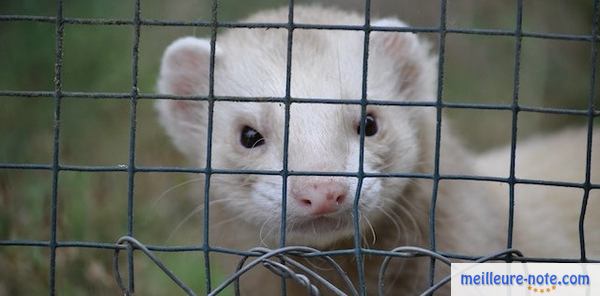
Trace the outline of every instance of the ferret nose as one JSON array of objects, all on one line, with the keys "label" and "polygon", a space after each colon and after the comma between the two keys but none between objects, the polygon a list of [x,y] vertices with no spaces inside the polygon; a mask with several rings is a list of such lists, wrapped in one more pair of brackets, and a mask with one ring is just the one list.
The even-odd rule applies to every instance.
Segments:
[{"label": "ferret nose", "polygon": [[307,186],[292,196],[297,202],[300,207],[305,209],[310,215],[323,215],[337,211],[343,204],[347,197],[348,191],[343,185],[335,182],[330,182],[326,183],[314,183]]}]

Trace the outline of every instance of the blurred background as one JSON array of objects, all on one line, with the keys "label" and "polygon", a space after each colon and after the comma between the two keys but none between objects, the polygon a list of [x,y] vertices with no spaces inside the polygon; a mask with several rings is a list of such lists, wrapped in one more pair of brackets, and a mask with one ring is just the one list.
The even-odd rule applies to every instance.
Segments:
[{"label": "blurred background", "polygon": [[[62,171],[59,180],[58,240],[112,243],[127,231],[127,173],[71,172]],[[591,47],[589,42],[523,38],[519,102],[526,106],[586,109],[590,89]],[[512,100],[515,41],[513,37],[449,34],[447,38],[444,100],[450,102],[509,104]],[[133,28],[129,26],[66,25],[64,35],[63,90],[79,92],[129,92],[131,88],[131,59]],[[123,100],[64,98],[62,104],[60,163],[67,165],[127,165],[129,141],[129,101]],[[135,231],[137,239],[148,244],[175,245],[197,245],[202,243],[201,217],[190,212],[202,202],[201,198],[187,194],[198,176],[193,174],[141,173],[135,176]],[[0,90],[29,91],[52,91],[55,56],[55,24],[25,21],[13,22],[2,21],[0,25]],[[51,175],[49,171],[0,169],[0,240],[49,240]],[[49,98],[22,98],[0,97],[0,163],[51,164],[52,158],[53,99]],[[112,250],[61,248],[57,252],[57,292],[61,295],[115,295],[119,293],[113,280],[111,270]],[[0,247],[0,295],[45,295],[48,290],[48,249],[32,247]],[[591,31],[592,0],[524,0],[523,31],[530,32],[589,35]],[[511,111],[445,110],[471,150],[481,151],[510,142]],[[516,21],[516,1],[491,1],[448,0],[448,27],[514,30]],[[140,100],[138,107],[136,164],[143,166],[185,166],[186,162],[172,147],[159,126],[150,100]],[[141,93],[154,93],[161,52],[173,39],[187,35],[208,37],[208,29],[188,27],[143,27],[141,31],[139,63],[139,87]],[[372,0],[373,17],[395,16],[415,26],[434,27],[439,25],[439,1]],[[142,19],[210,20],[210,0],[142,0]],[[95,1],[64,0],[64,17],[133,19],[133,1],[111,0]],[[202,294],[204,280],[202,252],[158,253],[159,257],[187,284]],[[538,133],[585,124],[586,117],[522,112],[519,117],[519,139]],[[180,291],[146,259],[139,256],[135,263],[138,295],[176,295]],[[220,20],[235,21],[259,10],[287,5],[286,0],[220,0],[218,13]],[[56,9],[54,1],[32,0],[1,0],[0,15],[25,15],[54,16]],[[318,3],[363,12],[362,0],[301,1],[296,4]],[[421,34],[427,38],[437,47],[437,35]],[[221,272],[214,266],[214,281],[219,281]]]}]

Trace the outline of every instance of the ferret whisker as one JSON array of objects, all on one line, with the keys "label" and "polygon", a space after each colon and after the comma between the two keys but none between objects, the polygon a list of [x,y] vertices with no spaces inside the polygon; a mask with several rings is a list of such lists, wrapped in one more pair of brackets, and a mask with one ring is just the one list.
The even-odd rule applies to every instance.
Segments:
[{"label": "ferret whisker", "polygon": [[381,197],[383,200],[387,202],[396,207],[403,207],[403,205],[398,201],[388,197]]},{"label": "ferret whisker", "polygon": [[[176,189],[189,184],[197,182],[203,180],[203,177],[199,177],[201,178],[196,178],[185,181],[172,186],[167,189],[161,193],[157,199],[152,202],[151,209],[150,208],[151,213],[155,213],[157,212],[157,208],[159,204],[167,195],[169,193]],[[146,224],[150,221],[145,221],[144,224]],[[152,216],[148,216],[149,218]]]},{"label": "ferret whisker", "polygon": [[244,213],[241,213],[231,218],[220,221],[216,223],[211,224],[210,227],[216,227],[224,225],[228,223],[230,223],[239,220],[243,217],[244,217]]},{"label": "ferret whisker", "polygon": [[158,205],[158,204],[167,194],[176,189],[189,184],[204,180],[204,177],[200,177],[198,178],[194,178],[177,184],[170,187],[161,193],[161,195],[153,202],[152,209],[154,210]]},{"label": "ferret whisker", "polygon": [[[414,212],[414,208],[412,211],[411,210],[405,206],[402,205],[398,207],[398,210],[401,211],[404,216],[406,216],[411,224],[412,228],[404,232],[407,234],[407,239],[406,243],[415,243],[420,241],[421,237],[421,230],[418,222],[412,214],[411,212],[413,212]],[[411,240],[408,240],[408,233],[412,233],[412,237]]]},{"label": "ferret whisker", "polygon": [[392,215],[387,212],[383,207],[379,206],[375,207],[380,211],[391,221],[395,228],[397,232],[396,233],[396,238],[398,238],[402,233],[400,226],[396,220],[396,219],[393,218]]},{"label": "ferret whisker", "polygon": [[287,223],[286,224],[286,234],[288,234],[293,231],[294,226],[295,228],[296,222],[294,219],[288,219]]},{"label": "ferret whisker", "polygon": [[[204,208],[204,207],[203,203],[193,209],[189,214],[184,217],[170,233],[166,240],[165,239],[165,243],[171,240],[174,234],[187,222],[195,215],[203,212]],[[218,199],[209,202],[209,206],[211,206],[215,204],[227,201],[227,199]]]},{"label": "ferret whisker", "polygon": [[[409,233],[417,232],[419,229],[416,225],[416,221],[408,209],[402,204],[397,201],[390,198],[382,198],[386,201],[390,202],[397,210],[402,212],[402,213],[405,218],[403,218],[394,211],[390,212],[384,211],[383,207],[380,207],[380,209],[384,215],[388,216],[393,216],[397,219],[391,219],[394,221],[398,222],[402,229],[403,229],[402,233],[404,237],[404,241],[401,243],[408,244],[417,241],[419,237],[414,236],[411,241],[409,237]],[[413,225],[415,229],[409,229],[405,224],[406,219]]]},{"label": "ferret whisker", "polygon": [[335,229],[336,231],[340,229],[341,228],[342,216],[338,216],[336,225]]},{"label": "ferret whisker", "polygon": [[[221,183],[230,187],[244,189],[250,185],[252,184],[251,175],[247,175],[241,182],[234,180],[231,176],[227,176],[230,178],[221,178],[219,179],[220,183]],[[247,168],[235,168],[237,169],[241,169],[242,170]]]},{"label": "ferret whisker", "polygon": [[[326,260],[320,257],[315,257],[309,258],[305,257],[301,257],[306,263],[315,269],[321,271],[330,271],[334,270],[334,268],[329,266],[325,261]],[[320,266],[316,264],[313,260],[316,261],[320,261],[327,264],[324,265],[326,266]]]},{"label": "ferret whisker", "polygon": [[[394,212],[390,213],[381,206],[376,207],[393,223],[396,230],[395,241],[392,245],[402,245],[409,244],[409,235],[410,231],[404,224],[403,220],[396,214]],[[406,259],[399,258],[396,259],[394,264],[399,264],[393,268],[396,270],[403,270],[406,263]],[[400,273],[396,273],[391,280],[390,284],[396,282],[400,276]]]},{"label": "ferret whisker", "polygon": [[[360,234],[361,240],[361,242],[364,247],[368,249],[369,248],[370,248],[369,242],[364,231],[360,231],[359,236]],[[364,217],[364,216],[361,212],[359,219],[359,224],[363,225],[362,220]]]},{"label": "ferret whisker", "polygon": [[263,235],[263,231],[265,227],[274,217],[274,216],[266,219],[262,224],[259,231],[259,239],[262,246],[268,247],[268,246],[265,241],[266,237],[267,239],[268,237],[275,226],[271,227],[267,233],[267,235],[265,238]]},{"label": "ferret whisker", "polygon": [[[275,230],[279,230],[281,229],[281,225],[279,221],[278,223],[274,223],[274,225],[270,228],[265,237],[265,239],[267,239],[273,234],[274,236],[277,235],[277,231]],[[287,229],[287,225],[286,223],[286,227]]]},{"label": "ferret whisker", "polygon": [[372,236],[372,245],[374,245],[376,244],[377,238],[376,233],[372,224],[366,215],[362,214],[361,214],[364,218],[366,222],[370,229]]}]

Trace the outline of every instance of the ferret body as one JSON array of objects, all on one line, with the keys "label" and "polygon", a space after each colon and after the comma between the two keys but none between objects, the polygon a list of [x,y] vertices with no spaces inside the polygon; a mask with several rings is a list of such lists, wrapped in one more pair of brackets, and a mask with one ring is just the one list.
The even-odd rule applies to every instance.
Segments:
[{"label": "ferret body", "polygon": [[[211,245],[243,250],[258,246],[279,247],[282,177],[265,175],[215,175],[211,177],[210,195]],[[507,243],[507,191],[499,190],[497,185],[489,182],[440,180],[436,195],[435,227],[436,249],[440,251],[480,256],[504,249]],[[429,228],[433,181],[427,178],[364,178],[359,201],[361,235],[364,248],[387,250],[406,245],[430,247]],[[364,31],[303,30],[295,29],[293,35],[290,89],[293,98],[361,99]],[[219,169],[240,169],[280,171],[283,167],[285,108],[282,103],[217,101],[214,106],[211,167]],[[282,29],[231,29],[218,35],[215,49],[214,92],[216,96],[245,97],[285,97],[288,30]],[[290,106],[288,171],[357,172],[359,166],[361,105],[294,103]],[[288,182],[286,245],[308,245],[323,250],[355,248],[352,210],[358,180],[353,177],[289,176]],[[436,130],[436,109],[430,107],[383,106],[368,105],[365,124],[364,172],[371,173],[433,174]],[[370,99],[401,101],[434,101],[436,96],[436,61],[430,54],[428,44],[411,33],[371,32],[370,36],[367,93]],[[160,93],[184,96],[209,94],[210,44],[208,40],[188,37],[176,41],[167,49],[163,57],[159,85]],[[206,165],[208,102],[176,100],[162,100],[157,103],[160,119],[176,146],[199,167]],[[440,173],[457,172],[474,175],[501,170],[501,164],[487,169],[485,157],[478,161],[455,139],[449,122],[443,118],[440,151]],[[391,295],[415,295],[428,286],[429,259],[393,259],[386,277],[386,291]],[[295,23],[362,25],[365,19],[359,15],[326,8],[298,6],[295,10]],[[242,278],[243,295],[276,295],[281,291],[277,277],[265,269],[258,269]],[[382,257],[365,255],[364,259],[367,293],[373,296],[377,290],[377,274]],[[260,13],[246,20],[252,22],[287,23],[287,9],[279,9]],[[356,283],[356,262],[353,256],[334,258]],[[316,260],[311,266],[343,290],[344,286],[334,273]],[[228,275],[240,259],[235,256],[223,256],[221,270]],[[395,19],[373,20],[371,25],[401,27],[406,25]],[[290,283],[289,295],[305,294],[306,290]],[[442,296],[450,293],[447,286],[440,290]]]}]

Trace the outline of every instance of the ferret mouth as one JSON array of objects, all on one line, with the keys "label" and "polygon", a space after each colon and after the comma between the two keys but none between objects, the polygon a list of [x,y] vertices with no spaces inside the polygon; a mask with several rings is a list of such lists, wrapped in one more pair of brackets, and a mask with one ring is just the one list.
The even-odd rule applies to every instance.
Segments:
[{"label": "ferret mouth", "polygon": [[287,229],[291,232],[308,233],[316,233],[334,232],[347,230],[352,224],[352,219],[349,219],[349,215],[342,213],[334,215],[319,216],[302,219],[301,221],[296,221],[290,225],[291,226]]}]

